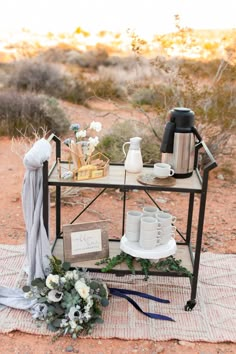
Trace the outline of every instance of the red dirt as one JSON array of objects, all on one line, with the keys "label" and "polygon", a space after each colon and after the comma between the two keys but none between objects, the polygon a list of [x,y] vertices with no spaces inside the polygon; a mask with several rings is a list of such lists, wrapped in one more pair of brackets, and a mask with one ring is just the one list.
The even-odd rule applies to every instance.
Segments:
[{"label": "red dirt", "polygon": [[[236,353],[236,343],[201,343],[197,342],[191,343],[174,340],[166,342],[140,341],[124,341],[116,339],[102,340],[81,339],[74,341],[70,337],[60,338],[55,343],[51,343],[51,339],[46,336],[35,336],[16,331],[5,335],[0,333],[1,353],[61,353],[65,352],[82,353],[139,353],[143,352],[150,353],[222,353]],[[210,177],[204,230],[203,251],[208,251],[216,253],[236,253],[236,228],[235,224],[236,208],[236,195],[235,184],[231,181],[217,179],[215,173]],[[21,191],[24,172],[22,161],[11,149],[11,142],[9,138],[0,138],[0,189],[1,193],[0,206],[0,243],[11,244],[19,244],[24,243],[24,224],[21,205]],[[110,236],[119,237],[121,233],[120,221],[121,213],[122,194],[118,191],[110,190],[100,198],[83,216],[83,220],[97,220],[107,218],[111,219],[109,232]],[[175,195],[164,193],[154,193],[154,198],[159,202],[161,207],[169,210],[176,215],[181,224],[185,219],[187,203],[183,194],[179,193]],[[66,107],[71,121],[75,122],[89,120],[100,120],[106,129],[115,120],[105,116],[99,105],[90,110],[83,107],[79,109],[72,105]],[[70,198],[71,205],[63,206],[63,223],[68,223],[82,207],[78,202],[86,203],[95,192],[92,190],[79,191],[76,197]],[[142,192],[129,192],[128,207],[139,208],[150,202]],[[52,211],[52,230],[54,217]],[[198,196],[195,202],[198,206]],[[177,205],[182,205],[181,211]],[[128,112],[129,117],[134,114]],[[198,216],[194,214],[194,220]],[[54,210],[52,201],[52,210]]]}]

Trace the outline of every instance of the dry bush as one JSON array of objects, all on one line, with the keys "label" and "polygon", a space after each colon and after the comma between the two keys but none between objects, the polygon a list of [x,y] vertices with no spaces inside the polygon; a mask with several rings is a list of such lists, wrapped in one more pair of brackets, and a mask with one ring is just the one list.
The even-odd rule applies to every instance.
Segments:
[{"label": "dry bush", "polygon": [[71,54],[67,57],[69,62],[73,62],[73,64],[77,64],[81,67],[84,68],[97,69],[100,65],[104,65],[105,64],[108,57],[108,53],[103,49],[97,49],[80,53],[76,53],[78,54],[76,56],[75,53]]},{"label": "dry bush", "polygon": [[122,149],[124,142],[129,141],[130,138],[134,136],[139,136],[142,138],[141,147],[141,151],[144,163],[154,163],[160,159],[160,143],[151,130],[149,126],[137,121],[125,121],[116,123],[104,137],[101,140],[97,148],[100,151],[109,157],[110,161],[114,163],[119,163],[124,162],[125,158]]},{"label": "dry bush", "polygon": [[93,96],[94,96],[105,99],[125,99],[126,95],[126,94],[123,88],[118,84],[110,79],[104,79],[100,79],[91,81],[87,81],[87,83],[88,95]]},{"label": "dry bush", "polygon": [[73,75],[60,66],[43,62],[27,60],[29,61],[17,62],[9,80],[8,85],[19,90],[24,90],[26,91],[43,93],[55,97],[70,101],[74,103],[84,103],[87,97],[87,90],[82,77],[79,78]]},{"label": "dry bush", "polygon": [[24,61],[16,62],[15,68],[9,81],[9,85],[19,90],[27,90],[33,92],[39,92],[43,93],[57,97],[61,97],[66,90],[67,79],[69,79],[64,70],[59,66],[55,64],[50,64],[45,62],[26,60],[28,61]]},{"label": "dry bush", "polygon": [[34,135],[35,130],[43,127],[46,131],[50,131],[58,135],[60,135],[68,130],[70,124],[66,117],[64,112],[60,107],[57,100],[54,98],[43,95],[38,95],[31,93],[20,93],[16,91],[10,90],[8,91],[0,92],[0,135],[15,136],[20,135],[22,130],[26,136]]}]

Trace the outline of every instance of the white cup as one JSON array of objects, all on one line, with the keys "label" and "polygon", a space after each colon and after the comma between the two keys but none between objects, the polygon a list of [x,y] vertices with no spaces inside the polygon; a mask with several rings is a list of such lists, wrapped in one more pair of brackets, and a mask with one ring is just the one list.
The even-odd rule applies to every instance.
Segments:
[{"label": "white cup", "polygon": [[156,217],[156,213],[158,212],[158,208],[154,206],[144,206],[142,212],[143,210],[143,215],[146,216]]},{"label": "white cup", "polygon": [[140,221],[143,214],[139,211],[132,210],[127,212],[126,217],[125,235],[128,240],[132,242],[137,242],[139,241],[140,231]]},{"label": "white cup", "polygon": [[141,221],[140,227],[140,231],[157,231],[158,223],[157,219],[155,217],[149,216],[142,216]]},{"label": "white cup", "polygon": [[169,226],[167,227],[162,227],[158,229],[158,235],[160,238],[160,244],[167,244],[170,240],[170,239],[175,237],[176,226]]},{"label": "white cup", "polygon": [[156,218],[148,216],[144,216],[141,218],[140,235],[139,244],[142,248],[147,249],[151,249],[157,247],[160,243],[160,237],[158,234],[158,223]]},{"label": "white cup", "polygon": [[158,222],[158,227],[166,227],[170,226],[176,222],[176,217],[172,215],[169,213],[162,211],[160,211],[156,213],[156,217]]},{"label": "white cup", "polygon": [[174,171],[169,164],[160,162],[161,163],[155,163],[153,168],[153,172],[156,177],[161,178],[166,178],[170,176],[173,176],[175,172]]}]

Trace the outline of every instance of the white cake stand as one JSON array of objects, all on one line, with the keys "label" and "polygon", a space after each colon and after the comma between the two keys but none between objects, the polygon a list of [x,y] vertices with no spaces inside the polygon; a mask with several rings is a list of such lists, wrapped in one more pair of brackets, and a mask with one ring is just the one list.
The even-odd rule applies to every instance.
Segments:
[{"label": "white cake stand", "polygon": [[172,255],[176,253],[177,246],[175,241],[172,237],[167,244],[161,245],[149,250],[143,249],[139,244],[139,242],[132,242],[127,239],[125,235],[121,238],[120,245],[120,249],[124,252],[134,257],[147,259],[151,259],[156,260],[161,258],[165,258]]}]

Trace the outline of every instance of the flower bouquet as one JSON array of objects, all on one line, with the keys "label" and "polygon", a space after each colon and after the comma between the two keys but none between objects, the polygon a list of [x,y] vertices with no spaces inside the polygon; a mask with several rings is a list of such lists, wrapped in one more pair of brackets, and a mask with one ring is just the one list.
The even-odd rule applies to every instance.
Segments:
[{"label": "flower bouquet", "polygon": [[74,176],[77,180],[81,180],[91,178],[96,178],[105,176],[107,173],[109,164],[109,160],[106,156],[101,153],[93,154],[97,145],[99,144],[99,137],[95,134],[101,131],[102,127],[101,123],[93,121],[88,127],[84,129],[80,129],[80,125],[77,123],[71,124],[70,128],[74,133],[74,138],[68,138],[64,141],[65,145],[69,148],[70,153],[69,162],[69,168],[70,166],[70,162],[73,162],[73,169],[72,171]]},{"label": "flower bouquet", "polygon": [[50,331],[56,332],[56,338],[61,335],[70,334],[75,340],[81,333],[86,333],[90,334],[96,323],[103,323],[101,316],[102,312],[101,307],[109,305],[108,296],[108,290],[106,284],[100,281],[91,279],[86,271],[77,269],[70,270],[70,263],[65,262],[63,263],[55,257],[51,257],[50,262],[51,271],[45,280],[38,278],[32,281],[31,286],[24,286],[25,297],[29,298],[36,299],[36,303],[31,309],[31,313],[34,319],[46,321],[47,327]]}]

